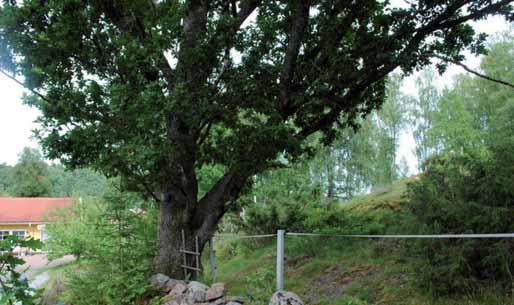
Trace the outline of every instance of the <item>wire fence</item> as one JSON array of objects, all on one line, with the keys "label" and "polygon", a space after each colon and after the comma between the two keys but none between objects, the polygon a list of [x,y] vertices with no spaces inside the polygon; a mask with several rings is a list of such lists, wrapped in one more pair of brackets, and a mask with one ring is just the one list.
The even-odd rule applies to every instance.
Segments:
[{"label": "wire fence", "polygon": [[494,238],[514,238],[514,233],[501,233],[479,234],[434,234],[420,235],[402,234],[384,235],[348,234],[332,234],[310,233],[305,233],[287,232],[286,235],[293,236],[301,236],[324,237],[335,237],[358,238],[386,238],[415,239],[461,239]]},{"label": "wire fence", "polygon": [[215,234],[214,238],[221,239],[225,237],[229,237],[235,239],[245,239],[262,238],[266,238],[275,237],[278,235],[276,234],[272,234],[252,235],[242,235],[235,233],[223,233],[219,234]]},{"label": "wire fence", "polygon": [[250,239],[273,238],[277,238],[276,253],[276,290],[279,291],[284,289],[284,253],[286,236],[307,237],[322,237],[331,238],[335,237],[346,238],[379,239],[491,239],[514,238],[514,233],[495,233],[473,234],[333,234],[321,233],[299,232],[287,232],[284,230],[278,230],[276,234],[247,235],[243,235],[235,233],[230,233],[218,234],[213,237],[216,239],[223,239],[227,237],[234,239]]}]

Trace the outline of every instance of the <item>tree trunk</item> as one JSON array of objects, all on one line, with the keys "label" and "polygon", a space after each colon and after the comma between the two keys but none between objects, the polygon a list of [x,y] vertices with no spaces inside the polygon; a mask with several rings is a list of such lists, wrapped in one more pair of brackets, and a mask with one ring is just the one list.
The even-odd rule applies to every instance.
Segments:
[{"label": "tree trunk", "polygon": [[[183,257],[179,250],[182,246],[181,231],[188,228],[181,220],[186,215],[183,215],[184,211],[182,211],[182,215],[173,213],[172,205],[166,194],[161,202],[160,209],[159,238],[159,254],[157,264],[157,271],[176,279],[184,278],[183,268],[180,267],[183,262]],[[189,229],[187,234],[190,234]]]},{"label": "tree trunk", "polygon": [[336,195],[335,193],[336,191],[334,167],[337,165],[333,162],[332,154],[332,150],[330,148],[328,151],[328,157],[326,161],[325,159],[326,165],[327,189],[327,206],[329,206]]},{"label": "tree trunk", "polygon": [[[234,202],[238,197],[243,186],[250,175],[244,175],[232,173],[227,173],[207,192],[201,200],[196,200],[196,189],[191,189],[194,194],[189,194],[184,188],[168,187],[164,193],[161,201],[160,210],[159,241],[159,254],[157,260],[157,271],[177,279],[188,277],[192,279],[196,278],[197,272],[191,271],[185,274],[183,267],[183,254],[179,251],[182,247],[182,229],[185,234],[185,248],[189,251],[196,251],[196,245],[195,237],[198,236],[200,254],[207,243],[214,235],[217,225],[226,211],[226,203]],[[196,266],[194,255],[187,255],[187,266]]]},{"label": "tree trunk", "polygon": [[[196,251],[196,236],[199,236],[199,252],[201,253],[210,236],[206,236],[206,232],[199,231],[199,227],[195,222],[194,216],[191,210],[187,208],[187,204],[178,201],[175,196],[164,195],[160,208],[159,239],[159,254],[157,260],[157,271],[176,279],[195,279],[198,273],[193,270],[189,270],[186,274],[182,266],[184,263],[184,256],[179,250],[183,248],[182,231],[184,231],[185,241],[185,249],[192,252]],[[188,266],[195,267],[196,265],[195,256],[187,254],[186,257]],[[214,232],[215,227],[211,227],[209,231]]]}]

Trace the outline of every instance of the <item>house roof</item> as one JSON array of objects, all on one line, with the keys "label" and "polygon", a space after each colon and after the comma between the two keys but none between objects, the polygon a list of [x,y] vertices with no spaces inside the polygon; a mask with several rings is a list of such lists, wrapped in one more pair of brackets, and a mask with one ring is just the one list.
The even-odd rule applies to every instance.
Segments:
[{"label": "house roof", "polygon": [[0,224],[4,223],[39,223],[44,222],[46,213],[54,209],[69,206],[73,203],[73,198],[24,198],[4,197],[0,197]]}]

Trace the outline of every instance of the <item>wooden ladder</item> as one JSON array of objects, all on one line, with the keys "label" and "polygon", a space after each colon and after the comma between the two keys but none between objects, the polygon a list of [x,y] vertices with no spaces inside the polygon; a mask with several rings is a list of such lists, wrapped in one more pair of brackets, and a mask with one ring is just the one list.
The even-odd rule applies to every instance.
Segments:
[{"label": "wooden ladder", "polygon": [[[188,280],[188,270],[192,270],[196,272],[196,277],[198,278],[199,277],[202,270],[200,266],[200,257],[201,253],[199,251],[199,240],[198,236],[195,236],[195,249],[196,250],[192,251],[186,249],[186,239],[185,232],[186,231],[182,230],[182,247],[179,251],[183,254],[183,264],[180,266],[183,268],[184,272],[184,278]],[[195,258],[194,260],[195,266],[189,266],[187,262],[187,259],[188,255],[194,256]]]}]

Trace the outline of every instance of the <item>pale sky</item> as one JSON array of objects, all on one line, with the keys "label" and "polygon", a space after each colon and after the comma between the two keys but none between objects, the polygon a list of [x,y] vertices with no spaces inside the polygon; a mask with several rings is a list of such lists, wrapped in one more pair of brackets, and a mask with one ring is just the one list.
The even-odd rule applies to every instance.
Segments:
[{"label": "pale sky", "polygon": [[25,146],[38,147],[37,142],[32,137],[32,130],[37,126],[34,122],[39,114],[38,110],[22,104],[21,98],[24,91],[19,85],[2,74],[0,74],[0,163],[5,163],[12,164],[16,163],[19,154]]},{"label": "pale sky", "polygon": [[[0,73],[0,163],[15,164],[19,154],[25,146],[37,148],[38,146],[37,142],[32,136],[32,131],[38,126],[34,122],[39,114],[39,110],[23,105],[21,98],[24,90],[17,84]],[[415,146],[412,134],[406,133],[401,137],[400,144],[400,149],[398,160],[403,156],[407,159],[411,173],[415,173],[417,164],[413,152]],[[490,34],[498,33],[508,30],[508,24],[502,19],[498,17],[493,17],[475,24],[478,30]],[[455,75],[464,72],[460,67],[452,66],[443,76],[435,81],[441,89],[443,86],[451,83]],[[415,95],[414,81],[416,74],[406,79],[403,89],[405,93]],[[468,56],[465,63],[473,68],[477,68],[479,63],[479,58]]]}]

